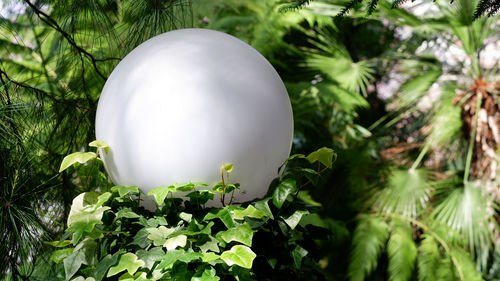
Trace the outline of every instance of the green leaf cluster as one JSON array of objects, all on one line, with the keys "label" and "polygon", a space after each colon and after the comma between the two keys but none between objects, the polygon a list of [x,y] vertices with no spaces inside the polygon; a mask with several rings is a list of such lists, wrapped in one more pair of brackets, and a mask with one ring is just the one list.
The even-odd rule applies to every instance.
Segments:
[{"label": "green leaf cluster", "polygon": [[[212,188],[204,183],[175,184],[167,187],[154,188],[148,194],[156,200],[156,210],[149,211],[142,207],[141,200],[150,199],[136,186],[115,186],[104,192],[85,192],[75,198],[68,218],[66,231],[59,241],[46,243],[55,247],[51,260],[64,265],[64,280],[142,280],[223,280],[231,276],[237,280],[271,280],[284,272],[298,280],[322,280],[322,275],[311,253],[315,252],[315,241],[328,239],[328,231],[311,221],[306,222],[305,218],[317,210],[317,206],[308,204],[310,197],[305,201],[298,197],[300,187],[290,173],[284,173],[288,176],[273,187],[269,197],[242,205],[227,205],[221,208],[210,209],[203,206],[208,200],[213,200],[216,193],[229,194],[235,191],[229,187],[236,185],[223,180],[222,189],[216,183]],[[330,168],[333,162],[334,152],[330,149],[322,148],[307,157],[308,162]],[[233,169],[233,164],[224,164],[221,168],[221,176],[226,178]],[[185,200],[168,195],[176,192],[189,192]],[[287,162],[305,159],[301,156],[292,156]],[[275,270],[276,274],[267,274],[268,270]],[[197,187],[208,188],[197,190]]]}]

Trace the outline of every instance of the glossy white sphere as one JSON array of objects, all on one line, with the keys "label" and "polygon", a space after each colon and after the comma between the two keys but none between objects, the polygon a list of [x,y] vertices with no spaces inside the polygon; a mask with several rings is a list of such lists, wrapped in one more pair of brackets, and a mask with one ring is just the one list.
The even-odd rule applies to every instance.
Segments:
[{"label": "glossy white sphere", "polygon": [[293,119],[290,101],[282,81],[273,67],[261,54],[244,42],[225,33],[204,29],[183,29],[162,34],[143,43],[126,56],[111,73],[104,87],[97,107],[96,124],[96,139],[109,143],[110,151],[102,155],[105,167],[114,183],[122,185],[138,185],[146,194],[151,188],[166,186],[176,183],[201,182],[212,184],[220,181],[220,167],[222,163],[234,163],[234,169],[229,178],[231,183],[241,183],[241,190],[235,192],[234,202],[243,202],[264,196],[279,167],[288,157],[291,149],[293,130]]}]

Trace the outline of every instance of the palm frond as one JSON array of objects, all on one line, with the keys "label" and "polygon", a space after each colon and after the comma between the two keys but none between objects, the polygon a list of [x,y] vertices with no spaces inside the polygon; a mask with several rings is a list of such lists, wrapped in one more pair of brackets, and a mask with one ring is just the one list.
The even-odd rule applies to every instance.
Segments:
[{"label": "palm frond", "polygon": [[357,93],[349,90],[339,85],[334,81],[330,81],[326,80],[328,81],[320,82],[313,87],[317,88],[322,97],[326,102],[330,104],[334,104],[346,112],[352,111],[358,108],[367,108],[369,105],[367,101],[363,97]]},{"label": "palm frond", "polygon": [[495,24],[492,25],[493,19],[487,18],[479,18],[473,21],[477,0],[458,0],[455,7],[447,9],[447,17],[451,24],[450,26],[453,33],[461,42],[462,48],[468,55],[475,56],[479,53],[484,41],[495,28]]},{"label": "palm frond", "polygon": [[495,248],[495,250],[493,256],[492,263],[490,268],[488,271],[488,278],[492,280],[498,280],[498,276],[500,276],[500,253],[497,245]]},{"label": "palm frond", "polygon": [[413,236],[412,225],[398,221],[393,221],[393,229],[387,245],[387,251],[389,260],[388,271],[390,281],[403,281],[410,280],[411,278],[417,256],[417,248],[413,240]]},{"label": "palm frond", "polygon": [[336,37],[334,31],[328,29],[324,29],[315,34],[315,38],[309,41],[315,48],[305,49],[306,56],[303,66],[313,71],[320,72],[343,87],[353,92],[362,93],[365,97],[367,88],[374,78],[375,69],[371,62],[364,60],[354,62],[347,49]]},{"label": "palm frond", "polygon": [[423,209],[428,205],[431,188],[429,181],[429,175],[427,171],[423,169],[411,169],[407,170],[391,170],[387,182],[387,186],[383,189],[375,196],[374,209],[382,214],[387,213],[393,213],[400,214],[407,217],[416,218]]},{"label": "palm frond", "polygon": [[452,18],[454,22],[460,25],[468,25],[472,24],[473,20],[473,16],[475,12],[475,8],[478,1],[476,0],[458,0],[454,1],[455,5],[452,7],[448,7],[448,9],[447,9],[450,13],[450,17]]},{"label": "palm frond", "polygon": [[372,65],[367,61],[353,62],[350,57],[338,56],[332,56],[320,54],[312,54],[306,57],[305,64],[308,67],[314,69],[323,73],[349,91],[361,93],[365,96],[367,88],[374,77],[374,70]]},{"label": "palm frond", "polygon": [[493,225],[498,227],[493,217],[495,203],[488,197],[484,195],[478,186],[468,182],[467,184],[454,188],[444,200],[436,207],[432,213],[433,218],[438,221],[445,223],[451,228],[458,231],[463,238],[467,247],[472,255],[478,259],[477,261],[481,268],[485,268],[487,262],[489,250],[493,243],[493,234],[488,228]]},{"label": "palm frond", "polygon": [[336,16],[343,8],[342,3],[332,2],[316,1],[312,1],[306,6],[297,11],[296,13],[304,18],[311,27],[316,25],[321,28],[328,26],[334,28],[336,23],[331,19]]},{"label": "palm frond", "polygon": [[386,222],[380,217],[366,215],[362,215],[354,232],[353,243],[353,250],[352,250],[350,263],[348,269],[348,276],[351,281],[362,281],[377,267],[378,259],[383,247],[385,246],[389,233],[389,228]]},{"label": "palm frond", "polygon": [[476,268],[474,261],[466,251],[460,248],[450,248],[450,258],[452,258],[455,263],[456,276],[458,276],[460,280],[475,281],[482,281],[483,279],[481,275]]},{"label": "palm frond", "polygon": [[434,82],[435,83],[442,73],[442,71],[437,69],[435,70],[431,70],[412,78],[407,80],[399,89],[400,94],[398,98],[401,107],[406,107],[415,105],[427,92]]},{"label": "palm frond", "polygon": [[455,96],[455,92],[451,85],[446,85],[443,89],[440,99],[434,108],[434,112],[430,120],[431,130],[426,140],[431,146],[435,148],[439,146],[448,145],[459,135],[462,127],[461,111],[461,107],[454,104],[453,99]]},{"label": "palm frond", "polygon": [[441,255],[439,249],[438,244],[433,237],[427,234],[424,234],[424,239],[422,240],[418,249],[418,260],[417,258],[418,266],[418,281],[425,281],[434,279],[436,277],[439,266],[440,268],[440,264]]}]

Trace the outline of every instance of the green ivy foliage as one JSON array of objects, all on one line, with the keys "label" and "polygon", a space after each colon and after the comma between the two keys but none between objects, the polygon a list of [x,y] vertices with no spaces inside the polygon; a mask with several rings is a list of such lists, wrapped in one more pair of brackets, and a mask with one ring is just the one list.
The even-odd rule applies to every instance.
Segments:
[{"label": "green ivy foliage", "polygon": [[[224,204],[226,195],[230,196],[240,188],[239,184],[232,184],[224,181],[224,174],[228,175],[233,169],[233,164],[223,164],[221,168],[221,182],[211,185],[204,183],[187,183],[155,188],[146,195],[136,186],[114,186],[106,190],[85,192],[74,198],[67,222],[67,228],[60,240],[46,243],[55,247],[50,259],[59,265],[62,271],[61,280],[95,281],[108,280],[190,280],[194,281],[241,280],[325,280],[319,265],[318,242],[329,239],[329,231],[313,220],[304,218],[313,216],[317,219],[318,204],[305,194],[305,187],[318,181],[321,173],[331,167],[336,155],[332,149],[322,148],[308,155],[294,155],[288,159],[280,170],[280,176],[272,183],[267,197],[243,205]],[[74,165],[79,168],[100,160],[96,152],[77,152],[66,157],[61,166],[62,171]],[[220,198],[223,208],[206,208],[205,204]],[[107,145],[102,142],[92,142],[90,145],[106,151]],[[184,198],[173,198],[174,191],[187,193]],[[143,201],[151,201],[155,208],[145,209]],[[303,166],[314,166],[316,169]]]}]

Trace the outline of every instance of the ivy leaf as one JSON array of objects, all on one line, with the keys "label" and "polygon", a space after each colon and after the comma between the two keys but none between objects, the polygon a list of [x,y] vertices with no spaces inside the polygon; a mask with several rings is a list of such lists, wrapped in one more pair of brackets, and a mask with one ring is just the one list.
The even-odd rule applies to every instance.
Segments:
[{"label": "ivy leaf", "polygon": [[195,221],[197,220],[192,220],[189,225],[188,228],[188,230],[181,232],[184,234],[189,236],[193,236],[202,234],[209,235],[211,234],[211,229],[214,224],[214,222],[209,222],[207,225],[199,224]]},{"label": "ivy leaf", "polygon": [[185,235],[180,235],[173,237],[166,240],[166,241],[163,245],[163,247],[167,248],[167,251],[175,250],[177,247],[181,247],[181,248],[185,246],[187,241],[187,236]]},{"label": "ivy leaf", "polygon": [[230,193],[235,190],[240,190],[239,186],[241,185],[238,183],[234,184],[230,184],[226,185],[226,186],[225,190],[222,190],[226,193]]},{"label": "ivy leaf", "polygon": [[117,265],[110,268],[108,272],[107,277],[110,277],[115,275],[121,272],[126,270],[130,275],[132,275],[137,271],[139,267],[141,267],[145,265],[144,261],[138,259],[136,255],[132,253],[127,253],[122,255],[121,254],[119,261]]},{"label": "ivy leaf", "polygon": [[65,170],[69,167],[76,163],[80,163],[83,164],[89,161],[89,160],[97,158],[97,154],[93,152],[75,152],[65,157],[62,162],[59,171],[59,173]]},{"label": "ivy leaf", "polygon": [[90,238],[86,238],[80,243],[75,247],[74,252],[83,252],[84,256],[83,262],[84,264],[93,266],[95,261],[95,254],[97,246],[97,242]]},{"label": "ivy leaf", "polygon": [[121,218],[139,218],[140,216],[136,213],[131,210],[133,209],[127,208],[122,208],[124,209],[120,209],[116,214],[116,219]]},{"label": "ivy leaf", "polygon": [[103,212],[111,208],[107,207],[98,207],[94,203],[98,202],[98,193],[94,192],[87,192],[79,195],[74,199],[72,204],[67,223],[68,227],[67,232],[73,233],[73,244],[76,245],[84,233],[90,233],[94,229],[95,225],[102,223],[101,219],[102,219]]},{"label": "ivy leaf", "polygon": [[195,183],[175,183],[175,184],[171,186],[174,188],[174,191],[187,192],[193,190],[195,186]]},{"label": "ivy leaf", "polygon": [[163,205],[164,201],[170,192],[187,192],[193,190],[196,185],[197,184],[203,185],[203,183],[174,183],[176,184],[171,185],[167,187],[159,187],[151,189],[147,194],[154,197],[158,205]]},{"label": "ivy leaf", "polygon": [[173,192],[175,190],[170,186],[168,187],[159,187],[151,189],[148,193],[148,195],[153,196],[155,199],[158,205],[162,205],[163,204],[165,199],[169,193],[169,192]]},{"label": "ivy leaf", "polygon": [[104,149],[105,152],[107,153],[109,150],[109,146],[106,142],[98,140],[95,140],[90,143],[89,144],[90,147],[94,147]]},{"label": "ivy leaf", "polygon": [[195,186],[209,186],[209,184],[201,182],[190,182]]},{"label": "ivy leaf", "polygon": [[289,225],[291,229],[294,229],[298,224],[303,216],[309,214],[309,211],[296,210],[291,216],[287,218],[283,218],[285,222]]},{"label": "ivy leaf", "polygon": [[186,195],[186,197],[190,198],[190,202],[197,205],[201,205],[205,204],[208,200],[213,200],[214,198],[214,193],[210,190],[197,190]]},{"label": "ivy leaf", "polygon": [[294,265],[296,269],[300,269],[302,260],[308,253],[308,251],[298,245],[297,245],[292,252],[291,255],[294,261]]},{"label": "ivy leaf", "polygon": [[294,179],[288,178],[279,183],[279,184],[273,194],[273,203],[277,208],[281,208],[283,204],[286,200],[289,195],[294,193],[297,191],[296,182]]},{"label": "ivy leaf", "polygon": [[98,196],[97,200],[96,204],[95,202],[96,207],[100,207],[104,205],[104,203],[105,203],[111,198],[112,194],[110,192],[106,192]]},{"label": "ivy leaf", "polygon": [[141,248],[146,248],[150,243],[150,239],[148,239],[148,235],[151,234],[144,228],[143,228],[139,230],[134,237],[133,241],[129,244],[132,245],[136,245],[140,247]]},{"label": "ivy leaf", "polygon": [[223,170],[227,172],[227,173],[231,173],[232,172],[234,167],[233,164],[229,163],[227,164],[223,164],[221,167],[221,171]]},{"label": "ivy leaf", "polygon": [[164,217],[160,217],[156,216],[154,218],[150,218],[146,220],[143,218],[141,218],[145,220],[140,220],[140,224],[145,226],[156,227],[159,225],[169,225]]},{"label": "ivy leaf", "polygon": [[248,246],[252,246],[252,240],[254,231],[252,230],[248,224],[243,224],[238,226],[228,229],[230,230],[220,232],[218,233],[225,242],[228,243],[235,241],[242,243]]},{"label": "ivy leaf", "polygon": [[175,263],[176,261],[180,261],[185,263],[189,263],[192,261],[200,259],[203,255],[201,253],[193,252],[186,252],[183,250],[170,250],[172,251],[167,251],[165,255],[162,257],[162,261],[160,263],[156,268],[157,269],[163,269],[169,267]]},{"label": "ivy leaf", "polygon": [[75,246],[76,245],[85,233],[90,233],[94,229],[95,225],[100,224],[102,220],[93,220],[91,216],[89,216],[89,221],[85,221],[77,222],[68,227],[67,231],[72,234],[72,242]]},{"label": "ivy leaf", "polygon": [[314,185],[315,185],[318,183],[320,174],[316,171],[309,168],[302,168],[298,170]]},{"label": "ivy leaf", "polygon": [[157,228],[146,228],[146,231],[150,234],[146,237],[152,241],[153,241],[154,246],[162,246],[167,240],[168,236],[174,232],[176,228],[166,228],[165,226],[161,226]]},{"label": "ivy leaf", "polygon": [[209,263],[220,258],[220,256],[212,252],[207,252],[209,253],[204,253],[202,257],[202,261],[206,263]]},{"label": "ivy leaf", "polygon": [[279,175],[283,175],[282,174],[288,164],[288,162],[292,160],[297,158],[301,159],[305,158],[305,155],[301,154],[295,154],[293,155],[292,155],[287,159],[285,161],[280,167],[279,170]]},{"label": "ivy leaf", "polygon": [[139,188],[138,186],[130,185],[120,185],[116,186],[113,186],[111,189],[112,192],[118,192],[119,196],[122,197],[128,194],[129,193],[138,194],[139,192]]},{"label": "ivy leaf", "polygon": [[200,259],[203,255],[201,253],[193,252],[184,252],[182,253],[184,254],[180,255],[178,260],[185,263],[189,263],[192,261]]},{"label": "ivy leaf", "polygon": [[232,266],[229,271],[234,275],[236,280],[239,281],[254,281],[256,280],[254,276],[252,274],[251,270],[244,268],[236,266]]},{"label": "ivy leaf", "polygon": [[221,181],[217,183],[212,187],[212,191],[222,193],[224,190],[224,185],[222,181]]},{"label": "ivy leaf", "polygon": [[310,195],[308,191],[299,191],[297,198],[298,198],[304,202],[305,203],[309,205],[320,207],[322,206],[322,204],[314,200],[311,195]]},{"label": "ivy leaf", "polygon": [[217,253],[220,251],[218,245],[218,240],[211,236],[209,236],[210,240],[211,241],[208,241],[199,247],[202,252],[205,253],[210,250]]},{"label": "ivy leaf", "polygon": [[79,276],[75,278],[70,281],[95,281],[95,279],[91,277],[86,278],[81,276]]},{"label": "ivy leaf", "polygon": [[48,242],[44,241],[43,243],[47,245],[53,246],[57,248],[62,248],[67,246],[71,244],[71,240],[65,240],[61,241],[52,241]]},{"label": "ivy leaf", "polygon": [[269,217],[272,219],[274,219],[274,217],[268,204],[268,201],[272,199],[271,197],[261,200],[254,203],[255,208],[263,212]]},{"label": "ivy leaf", "polygon": [[[204,269],[200,276],[193,276],[191,280],[192,281],[219,281],[220,279],[220,278],[216,276],[216,271],[213,267],[209,267],[209,268]],[[200,275],[198,272],[194,275]]]},{"label": "ivy leaf", "polygon": [[162,257],[162,261],[160,263],[156,268],[158,269],[162,269],[170,266],[175,263],[175,261],[179,260],[179,257],[184,254],[184,251],[182,250],[173,250],[171,251],[167,251],[166,254]]},{"label": "ivy leaf", "polygon": [[313,163],[318,161],[322,164],[327,167],[330,167],[337,156],[333,149],[323,147],[309,154],[306,158],[310,163]]},{"label": "ivy leaf", "polygon": [[184,213],[186,212],[183,212],[179,213],[179,218],[180,218],[185,221],[189,223],[190,221],[191,223],[192,218],[192,214]]},{"label": "ivy leaf", "polygon": [[221,258],[227,265],[231,266],[235,264],[244,268],[251,269],[253,261],[256,255],[249,247],[241,245],[235,245],[228,251],[226,251],[221,254]]},{"label": "ivy leaf", "polygon": [[267,216],[267,214],[266,213],[255,208],[254,206],[250,205],[245,209],[243,210],[235,210],[233,214],[234,219],[241,220],[245,219],[243,218],[246,217],[250,217],[260,219]]},{"label": "ivy leaf", "polygon": [[153,247],[147,251],[145,250],[141,250],[137,251],[137,255],[139,259],[145,262],[145,267],[149,269],[151,269],[156,261],[161,260],[165,253],[162,249],[161,247]]},{"label": "ivy leaf", "polygon": [[93,272],[93,277],[94,277],[96,281],[100,281],[105,277],[106,273],[110,267],[115,265],[117,263],[120,256],[121,252],[117,252],[116,254],[110,255],[105,256],[97,265],[94,271]]},{"label": "ivy leaf", "polygon": [[75,251],[70,255],[66,258],[64,260],[64,268],[66,280],[70,280],[71,277],[76,273],[77,273],[82,264],[85,262],[85,252],[83,251]]},{"label": "ivy leaf", "polygon": [[66,249],[61,249],[57,250],[52,253],[50,258],[53,262],[58,263],[59,263],[65,259],[67,257],[73,253],[74,248],[64,248]]},{"label": "ivy leaf", "polygon": [[212,212],[207,214],[203,219],[204,221],[211,220],[217,218],[219,218],[225,225],[228,229],[235,226],[235,223],[232,217],[230,212],[227,207],[226,207],[219,210],[215,213]]}]

